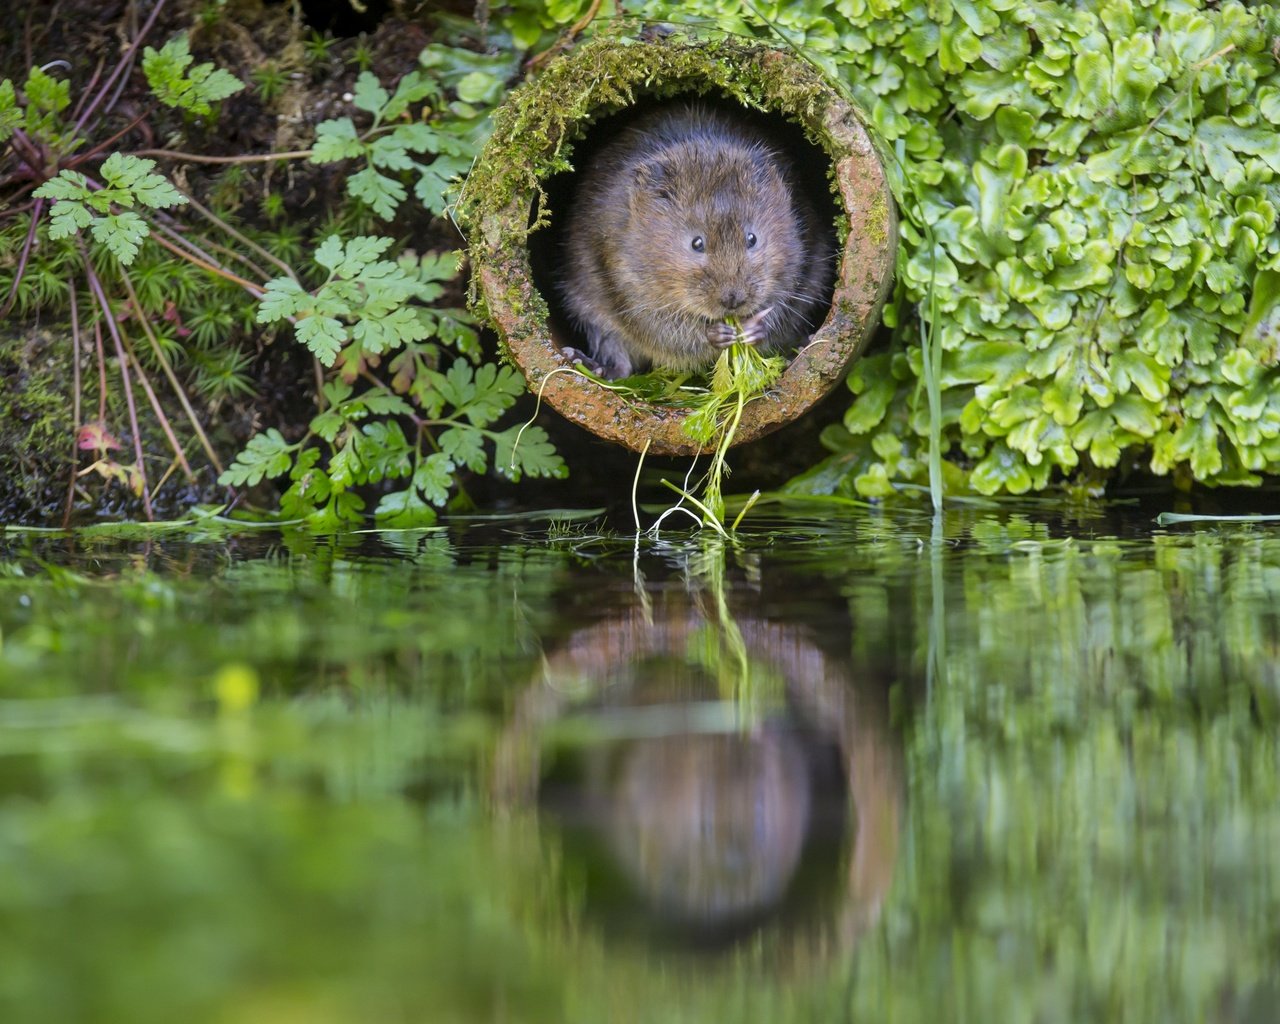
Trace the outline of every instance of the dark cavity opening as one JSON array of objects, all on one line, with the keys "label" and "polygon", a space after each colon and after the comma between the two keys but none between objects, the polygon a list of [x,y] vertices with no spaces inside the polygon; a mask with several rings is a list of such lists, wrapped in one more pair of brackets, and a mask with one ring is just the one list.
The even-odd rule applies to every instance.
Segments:
[{"label": "dark cavity opening", "polygon": [[[842,253],[843,239],[836,238],[835,222],[842,209],[832,190],[832,158],[817,144],[810,140],[801,126],[778,113],[750,110],[720,95],[688,92],[665,98],[645,97],[623,111],[598,119],[574,145],[571,159],[575,170],[553,175],[543,182],[551,225],[528,235],[528,249],[534,285],[548,303],[550,335],[557,346],[571,345],[586,350],[586,335],[571,322],[564,302],[561,278],[567,213],[576,187],[596,154],[631,124],[659,107],[690,100],[733,114],[755,125],[776,141],[779,149],[790,157],[798,185],[810,197],[825,224],[830,226],[832,244],[828,248],[835,253],[824,295],[824,309],[829,309],[835,282],[835,270]],[[539,212],[535,200],[530,224]],[[826,315],[820,315],[816,329]]]},{"label": "dark cavity opening", "polygon": [[352,38],[362,33],[373,32],[390,12],[391,5],[390,0],[361,0],[359,7],[347,0],[300,0],[303,21],[314,30],[330,34],[337,38]]}]

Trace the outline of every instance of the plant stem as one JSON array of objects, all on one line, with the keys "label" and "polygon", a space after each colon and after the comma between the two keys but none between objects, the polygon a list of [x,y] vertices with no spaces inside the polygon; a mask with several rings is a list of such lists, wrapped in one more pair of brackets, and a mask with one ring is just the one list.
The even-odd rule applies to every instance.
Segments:
[{"label": "plant stem", "polygon": [[936,263],[938,255],[937,244],[930,229],[927,236],[933,242],[929,302],[930,307],[929,324],[922,324],[921,342],[922,346],[922,367],[929,408],[929,472],[931,500],[935,512],[941,512],[943,501],[941,419],[941,379],[942,363],[941,340],[934,335],[937,323]]},{"label": "plant stem", "polygon": [[77,118],[97,83],[101,75],[104,65],[104,60],[99,58],[97,65],[89,81],[81,92],[78,100],[70,115],[71,118]]},{"label": "plant stem", "polygon": [[138,474],[141,482],[141,496],[145,513],[148,521],[154,521],[143,458],[136,404],[134,400],[128,367],[128,360],[109,303],[89,260],[87,251],[82,244],[81,249],[88,284],[102,311],[109,331],[115,344],[121,371],[121,375],[132,432]]},{"label": "plant stem", "polygon": [[[163,238],[157,233],[152,233],[152,237],[159,244],[174,254],[211,273],[238,285],[246,290],[255,298],[261,298],[263,292],[262,288],[216,264],[207,254],[197,255],[193,252],[182,249]],[[174,237],[192,249],[198,249],[195,245],[176,233],[157,224],[157,231]]]},{"label": "plant stem", "polygon": [[70,478],[63,521],[63,529],[69,528],[73,508],[79,451],[79,433],[81,413],[81,375],[80,371],[81,341],[78,312],[77,292],[74,279],[68,279],[67,284],[70,302],[73,345],[72,363],[73,371],[73,447]]},{"label": "plant stem", "polygon": [[45,159],[38,146],[30,140],[24,131],[15,127],[9,141],[14,150],[19,152],[32,172],[37,176],[45,172]]},{"label": "plant stem", "polygon": [[111,137],[97,144],[91,149],[81,154],[77,154],[66,162],[65,166],[74,168],[92,159],[130,131],[147,117],[154,113],[154,107],[137,115],[131,122]]},{"label": "plant stem", "polygon": [[3,306],[0,310],[0,321],[6,317],[16,299],[18,287],[24,275],[32,246],[37,232],[40,215],[45,201],[41,199],[36,199],[31,216],[28,232],[21,252],[10,289]]},{"label": "plant stem", "polygon": [[[85,124],[128,68],[130,68],[138,47],[149,32],[165,5],[166,0],[156,0],[154,7],[143,26],[115,67],[76,121],[73,134],[79,135]],[[116,101],[114,96],[107,109]]]},{"label": "plant stem", "polygon": [[94,324],[96,353],[99,376],[99,407],[98,424],[105,425],[106,419],[106,399],[107,385],[104,347],[102,338],[101,319],[95,319]]},{"label": "plant stem", "polygon": [[218,164],[242,164],[306,158],[312,155],[313,150],[292,151],[264,154],[248,154],[236,156],[213,156],[166,149],[142,149],[131,151],[134,156],[181,160],[191,162]]},{"label": "plant stem", "polygon": [[280,268],[287,276],[296,281],[297,277],[292,267],[282,261],[265,248],[243,234],[222,218],[218,216],[198,202],[193,196],[186,195],[189,204],[208,221],[247,247],[256,252],[269,262]]},{"label": "plant stem", "polygon": [[[138,377],[140,383],[163,431],[183,469],[188,482],[195,482],[195,476],[178,441],[170,423],[143,367],[127,337],[116,325],[121,341]],[[140,310],[134,309],[132,313],[136,316],[143,315]]]},{"label": "plant stem", "polygon": [[185,391],[179,383],[169,361],[163,351],[138,300],[134,287],[128,274],[121,267],[121,279],[128,293],[129,298],[150,345],[167,378],[186,414],[208,458],[218,474],[222,473],[223,467],[212,447],[189,401]]}]

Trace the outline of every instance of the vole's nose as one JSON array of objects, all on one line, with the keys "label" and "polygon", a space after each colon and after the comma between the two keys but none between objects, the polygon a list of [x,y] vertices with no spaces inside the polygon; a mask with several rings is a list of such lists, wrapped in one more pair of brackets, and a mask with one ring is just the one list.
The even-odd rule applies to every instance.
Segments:
[{"label": "vole's nose", "polygon": [[720,299],[721,303],[725,309],[730,311],[735,310],[745,304],[746,300],[746,295],[744,290],[736,289],[727,289],[721,293]]}]

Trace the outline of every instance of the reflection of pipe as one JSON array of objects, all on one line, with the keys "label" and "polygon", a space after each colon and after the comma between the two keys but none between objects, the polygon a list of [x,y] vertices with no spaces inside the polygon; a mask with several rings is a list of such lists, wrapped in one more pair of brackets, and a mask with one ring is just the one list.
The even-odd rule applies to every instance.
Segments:
[{"label": "reflection of pipe", "polygon": [[[901,818],[902,787],[900,753],[882,696],[851,679],[846,669],[819,650],[800,627],[738,616],[735,620],[750,658],[783,677],[787,698],[807,724],[835,741],[848,784],[848,819],[855,824],[843,890],[835,901],[837,910],[818,935],[791,943],[791,959],[797,965],[825,960],[836,950],[851,948],[877,918],[892,880]],[[648,616],[636,606],[573,634],[561,648],[548,655],[539,674],[520,697],[495,749],[490,792],[498,814],[533,809],[540,779],[542,732],[582,703],[602,697],[609,682],[623,677],[629,668],[653,658],[684,659],[690,638],[707,624],[686,594],[659,593]],[[652,784],[692,786],[688,801],[695,806],[707,797],[695,781],[681,781],[719,755],[687,745],[684,766],[664,762],[658,749],[636,755],[637,763],[620,762],[615,793],[623,803],[640,800],[638,786],[646,775]],[[745,768],[748,778],[736,780],[740,791],[718,789],[730,802],[774,785],[780,794],[795,787],[781,747],[769,753],[767,745],[735,755],[758,763]],[[787,836],[796,823],[774,818],[780,848],[765,855],[775,862],[765,874],[789,878]],[[742,903],[767,900],[773,883],[761,877],[744,882],[734,897]],[[641,832],[659,824],[642,818],[630,827]],[[666,852],[635,850],[635,863]],[[670,822],[671,841],[688,823]],[[750,817],[737,812],[731,830]]]}]

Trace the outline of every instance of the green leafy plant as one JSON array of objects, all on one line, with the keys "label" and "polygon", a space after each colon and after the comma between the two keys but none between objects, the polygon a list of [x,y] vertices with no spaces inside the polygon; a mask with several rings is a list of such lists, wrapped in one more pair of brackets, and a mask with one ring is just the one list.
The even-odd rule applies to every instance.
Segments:
[{"label": "green leafy plant", "polygon": [[[275,429],[256,436],[219,480],[231,486],[248,485],[288,475],[289,484],[280,501],[283,514],[329,528],[360,517],[367,505],[355,489],[394,480],[405,485],[382,495],[374,514],[383,525],[406,526],[433,523],[436,508],[447,503],[462,469],[482,474],[490,467],[515,482],[526,476],[563,477],[568,471],[540,426],[496,428],[496,423],[524,391],[524,381],[511,367],[472,363],[480,355],[470,317],[462,311],[429,306],[458,271],[456,258],[438,255],[382,260],[393,240],[363,235],[344,243],[332,235],[316,250],[315,260],[328,273],[319,286],[308,291],[292,278],[274,278],[265,289],[257,317],[264,323],[293,318],[297,338],[325,365],[339,365],[341,378],[324,385],[325,409],[311,420],[307,435],[291,444]],[[370,371],[386,359],[390,380],[385,384]],[[440,368],[444,345],[458,353],[446,371]]]},{"label": "green leafy plant", "polygon": [[[885,497],[900,485],[925,483],[930,413],[919,327],[930,329],[939,355],[938,403],[947,488],[1016,493],[1062,483],[1094,488],[1130,466],[1213,483],[1253,483],[1280,468],[1280,400],[1275,277],[1280,251],[1274,190],[1280,168],[1280,70],[1270,42],[1278,35],[1275,8],[1237,3],[1046,3],[1029,6],[998,0],[949,5],[855,2],[831,9],[815,3],[748,7],[739,15],[704,0],[682,6],[679,17],[792,44],[849,90],[886,143],[899,186],[902,218],[897,300],[886,312],[894,343],[849,377],[856,397],[842,427],[827,432],[831,457],[794,485],[801,490]],[[669,4],[652,2],[638,9],[642,17],[673,17]]]},{"label": "green leafy plant", "polygon": [[762,397],[785,370],[788,360],[782,356],[765,356],[753,345],[736,341],[722,352],[713,366],[707,391],[692,400],[692,410],[684,421],[682,429],[690,437],[703,444],[714,443],[711,465],[706,476],[701,502],[706,518],[723,524],[725,507],[722,494],[723,480],[727,474],[726,455],[732,445],[746,405],[751,400]]},{"label": "green leafy plant", "polygon": [[259,96],[264,102],[269,103],[280,96],[284,91],[288,78],[283,68],[276,61],[268,61],[261,66],[253,70],[250,74]]},{"label": "green leafy plant", "polygon": [[[503,95],[503,79],[514,67],[510,57],[487,57],[449,47],[429,46],[419,59],[425,70],[408,72],[390,93],[370,71],[360,72],[351,98],[354,107],[373,116],[368,128],[360,132],[350,116],[320,122],[310,159],[317,164],[349,159],[362,161],[365,167],[347,177],[347,193],[369,206],[381,218],[390,220],[409,193],[401,177],[412,176],[414,196],[433,214],[444,213],[449,185],[470,167],[486,129],[487,109]],[[441,104],[445,85],[452,79],[457,98],[449,106],[450,118],[429,122],[404,120],[411,106],[427,98]]]},{"label": "green leafy plant", "polygon": [[144,49],[142,68],[153,93],[163,105],[183,110],[198,116],[209,116],[213,110],[212,104],[228,97],[244,88],[243,83],[228,72],[208,62],[192,66],[194,58],[190,53],[187,37],[183,34],[169,41],[158,51],[149,46]]},{"label": "green leafy plant", "polygon": [[[166,4],[158,0],[139,32],[112,67],[98,70],[73,106],[70,83],[32,67],[20,89],[11,78],[0,82],[0,183],[6,192],[0,205],[0,236],[20,242],[9,247],[17,256],[6,272],[8,287],[0,307],[0,317],[16,306],[24,312],[58,307],[70,300],[73,338],[80,332],[78,290],[95,328],[99,389],[98,431],[108,439],[104,329],[114,348],[135,457],[134,465],[102,476],[122,482],[138,495],[147,514],[151,515],[151,495],[144,461],[135,384],[144,393],[184,475],[191,481],[193,471],[143,363],[163,373],[214,467],[220,464],[171,365],[174,339],[151,325],[156,293],[180,291],[177,272],[139,280],[148,301],[145,305],[128,271],[147,244],[157,244],[172,253],[170,264],[198,265],[237,283],[252,287],[201,249],[201,237],[177,233],[162,214],[189,201],[167,178],[155,172],[155,160],[111,148],[165,105],[193,116],[211,116],[215,103],[243,87],[233,76],[206,63],[195,66],[184,35],[156,50],[141,44]],[[110,119],[140,49],[153,104],[118,129]],[[98,469],[113,464],[99,445]],[[75,364],[78,408],[78,343]],[[209,213],[209,222],[225,227]]]},{"label": "green leafy plant", "polygon": [[[161,0],[115,71],[93,81],[98,91],[73,105],[69,86],[34,68],[22,89],[0,80],[0,132],[12,140],[8,184],[31,193],[24,219],[0,220],[0,241],[23,238],[7,301],[27,314],[71,301],[75,321],[77,282],[82,279],[92,313],[100,381],[109,387],[105,340],[114,347],[136,462],[127,467],[116,460],[122,430],[108,427],[113,402],[100,392],[98,418],[77,435],[78,449],[97,453],[88,471],[133,489],[149,516],[151,491],[141,442],[140,393],[144,394],[173,450],[175,466],[192,479],[184,443],[159,402],[153,375],[166,377],[223,484],[237,487],[288,474],[282,510],[322,526],[356,521],[372,493],[383,521],[423,521],[456,490],[460,473],[494,468],[505,476],[564,475],[564,466],[540,429],[503,428],[497,422],[524,388],[513,371],[480,364],[480,347],[468,315],[441,302],[458,266],[450,255],[392,254],[392,238],[329,236],[313,250],[274,193],[261,200],[264,215],[281,223],[270,229],[241,228],[177,189],[156,168],[155,158],[199,161],[205,157],[170,150],[110,151],[147,113],[94,147],[91,140],[105,130],[90,118],[96,104],[109,111],[116,86],[138,54],[154,100],[192,117],[205,117],[240,84],[208,63],[196,63],[183,36],[156,50],[141,43],[165,0]],[[464,158],[486,110],[456,98],[458,87],[474,101],[497,98],[501,61],[437,47],[389,94],[367,73],[356,84],[357,106],[374,113],[374,125],[358,142],[370,162],[369,186],[356,174],[356,194],[384,195],[400,184],[370,169],[417,170],[419,194],[431,211],[444,210],[443,190],[456,165],[430,157]],[[223,471],[174,368],[181,366],[210,411],[226,399],[251,394],[250,355],[235,336],[256,321],[259,326],[291,321],[301,342],[317,359],[317,389],[324,407],[300,442],[286,443],[276,430],[255,437],[230,470]],[[216,210],[241,205],[248,193],[247,163],[332,155],[343,128],[325,124],[309,152],[207,158],[227,166],[207,193]],[[183,206],[219,235],[178,228],[166,215]],[[322,274],[317,280],[292,269],[310,253]],[[447,117],[417,107],[429,98]],[[262,300],[256,307],[237,300],[236,292]],[[496,73],[480,75],[476,62]]]},{"label": "green leafy plant", "polygon": [[[187,201],[164,176],[152,173],[155,161],[115,153],[102,162],[99,172],[103,185],[92,189],[86,176],[78,171],[64,170],[33,192],[34,197],[55,200],[51,211],[48,234],[51,239],[66,238],[85,228],[123,264],[130,265],[138,253],[140,243],[149,233],[147,222],[130,208],[137,206],[163,210]],[[122,212],[112,212],[119,207],[125,207]]]}]

